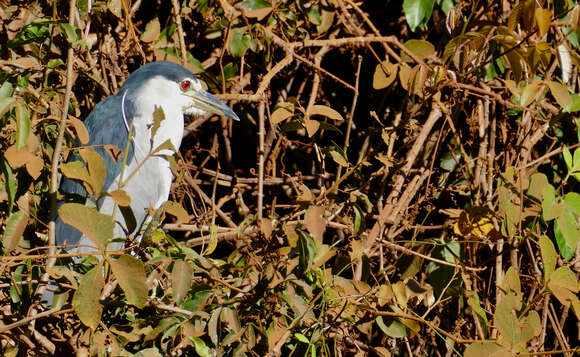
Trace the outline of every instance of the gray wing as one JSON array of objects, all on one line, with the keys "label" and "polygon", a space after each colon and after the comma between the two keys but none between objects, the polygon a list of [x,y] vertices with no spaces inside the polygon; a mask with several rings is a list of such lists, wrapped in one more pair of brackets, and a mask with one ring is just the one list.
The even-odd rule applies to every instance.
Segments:
[{"label": "gray wing", "polygon": [[[103,190],[107,190],[121,171],[123,160],[122,155],[116,162],[105,150],[102,145],[115,145],[120,149],[123,155],[127,143],[128,133],[121,110],[122,106],[122,97],[118,95],[108,97],[99,103],[97,105],[89,115],[84,122],[90,136],[89,143],[85,146],[93,146],[103,159],[107,170],[107,174]],[[60,188],[62,193],[75,194],[84,197],[88,197],[86,190],[79,182],[63,177]],[[131,101],[125,100],[125,116],[129,124],[133,116],[133,110]],[[130,162],[133,156],[133,145],[130,145],[126,162]],[[77,161],[82,161],[78,155],[72,155],[66,162]]]},{"label": "gray wing", "polygon": [[[104,149],[103,145],[111,144],[117,146],[121,151],[123,156],[126,146],[128,137],[128,133],[121,110],[122,106],[122,97],[118,95],[108,97],[96,105],[84,122],[90,136],[89,143],[85,146],[93,146],[103,159],[107,170],[107,174],[103,190],[107,190],[121,171],[123,160],[122,156],[115,161]],[[83,234],[75,228],[65,223],[57,216],[55,233],[56,237],[56,244],[61,245],[67,242],[67,244],[77,244],[81,241]],[[91,199],[82,185],[76,181],[63,176],[61,181],[60,190],[64,193],[79,196],[83,199]],[[133,119],[133,108],[132,104],[129,100],[125,100],[125,116],[128,122]],[[134,149],[132,144],[130,144],[126,163],[132,161]],[[79,155],[71,155],[66,162],[77,161],[82,161]],[[59,207],[64,203],[60,202]]]}]

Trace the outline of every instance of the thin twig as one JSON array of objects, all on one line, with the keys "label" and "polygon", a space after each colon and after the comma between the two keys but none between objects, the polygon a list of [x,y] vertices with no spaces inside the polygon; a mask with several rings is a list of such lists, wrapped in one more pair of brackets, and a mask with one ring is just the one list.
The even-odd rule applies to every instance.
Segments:
[{"label": "thin twig", "polygon": [[172,0],[172,4],[175,17],[175,22],[176,24],[179,41],[181,56],[181,64],[184,65],[187,63],[186,48],[184,37],[184,33],[181,20],[181,8],[178,0]]}]

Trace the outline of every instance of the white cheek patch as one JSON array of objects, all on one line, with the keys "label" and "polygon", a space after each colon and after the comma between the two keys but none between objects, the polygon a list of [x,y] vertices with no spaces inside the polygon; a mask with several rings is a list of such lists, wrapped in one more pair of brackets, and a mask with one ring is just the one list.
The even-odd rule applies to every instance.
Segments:
[{"label": "white cheek patch", "polygon": [[191,81],[192,89],[198,91],[203,89],[201,82],[197,79],[192,79]]}]

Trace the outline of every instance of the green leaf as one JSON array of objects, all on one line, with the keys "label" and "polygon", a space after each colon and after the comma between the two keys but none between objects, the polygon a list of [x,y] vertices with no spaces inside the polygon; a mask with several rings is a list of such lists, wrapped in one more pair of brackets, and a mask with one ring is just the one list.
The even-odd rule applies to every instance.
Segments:
[{"label": "green leaf", "polygon": [[551,275],[555,268],[556,264],[556,253],[554,245],[548,237],[544,235],[542,235],[539,240],[540,249],[544,268],[544,277],[545,281],[549,280]]},{"label": "green leaf", "polygon": [[577,298],[576,294],[580,289],[580,288],[576,274],[568,267],[564,266],[557,269],[552,275],[548,283],[548,287],[554,295],[563,305],[568,306],[572,300],[573,296]]},{"label": "green leaf", "polygon": [[194,344],[195,350],[197,354],[201,357],[210,357],[212,356],[212,352],[210,348],[206,345],[204,341],[198,337],[190,337],[191,340]]},{"label": "green leaf", "polygon": [[477,293],[475,292],[469,292],[468,294],[469,296],[467,300],[468,304],[476,314],[478,318],[482,324],[482,328],[484,332],[485,331],[488,324],[488,321],[487,316],[480,304],[480,300]]},{"label": "green leaf", "polygon": [[387,318],[385,322],[382,316],[377,316],[375,320],[380,329],[387,335],[394,338],[403,338],[407,336],[406,328],[405,325],[398,320],[393,318]]},{"label": "green leaf", "polygon": [[303,343],[308,344],[310,343],[309,339],[307,337],[300,333],[295,333],[295,336],[298,340],[299,341]]},{"label": "green leaf", "polygon": [[104,251],[108,240],[112,238],[113,234],[114,222],[112,217],[98,212],[96,208],[92,207],[88,207],[84,205],[76,203],[64,203],[58,210],[59,215],[64,222],[74,227],[91,239],[100,250]]},{"label": "green leaf", "polygon": [[174,299],[177,304],[181,304],[182,300],[187,294],[191,286],[193,275],[193,270],[187,262],[182,260],[178,260],[174,265],[172,273],[172,285],[173,295]]},{"label": "green leaf", "polygon": [[551,185],[547,185],[544,189],[542,193],[542,215],[545,221],[553,220],[561,215],[563,211],[563,207],[557,202],[555,194],[555,188]]},{"label": "green leaf", "polygon": [[560,252],[565,259],[568,260],[572,258],[575,252],[580,239],[580,231],[578,227],[578,217],[566,208],[563,213],[555,220],[558,228],[559,234],[556,234],[556,225],[555,228],[555,233]]},{"label": "green leaf", "polygon": [[229,50],[232,55],[236,57],[242,57],[245,53],[250,47],[251,43],[251,38],[246,34],[244,28],[233,28],[231,32],[229,44]]},{"label": "green leaf", "polygon": [[59,25],[61,29],[64,33],[64,35],[67,41],[75,48],[82,44],[80,29],[74,27],[68,23],[60,23]]},{"label": "green leaf", "polygon": [[505,349],[501,346],[497,344],[490,342],[479,342],[468,345],[464,352],[464,357],[504,357],[513,356],[513,354]]},{"label": "green leaf", "polygon": [[[580,111],[580,95],[576,94],[577,93],[572,93],[571,96],[571,104],[569,107],[565,108],[564,107],[564,112],[570,113],[574,113],[575,112]],[[580,142],[580,137],[579,140]]]},{"label": "green leaf", "polygon": [[258,10],[260,9],[272,7],[272,6],[268,1],[262,0],[246,0],[241,3],[241,7],[242,7],[248,10]]},{"label": "green leaf", "polygon": [[406,20],[410,27],[413,32],[419,28],[423,26],[430,20],[432,13],[434,4],[434,0],[403,0],[403,9],[405,14]]},{"label": "green leaf", "polygon": [[563,146],[562,152],[565,163],[568,170],[570,172],[572,168],[572,156],[567,146]]},{"label": "green leaf", "polygon": [[87,167],[90,179],[89,182],[92,188],[94,193],[95,199],[99,198],[103,187],[105,183],[107,174],[107,169],[103,159],[100,154],[96,152],[92,147],[86,147],[79,150],[79,154],[85,162]]},{"label": "green leaf", "polygon": [[122,255],[117,260],[111,259],[109,261],[111,268],[121,287],[126,295],[128,303],[141,309],[146,304],[148,295],[147,296],[148,291],[144,266],[142,262],[136,258],[129,255]]},{"label": "green leaf", "polygon": [[12,97],[13,88],[12,84],[8,81],[5,81],[0,88],[0,117],[1,117],[10,109],[12,104],[14,101],[14,97]]},{"label": "green leaf", "polygon": [[57,59],[53,59],[48,62],[47,65],[48,68],[53,69],[57,67],[64,66],[64,63],[62,59],[58,58]]},{"label": "green leaf", "polygon": [[73,296],[72,305],[81,322],[93,330],[97,328],[101,320],[103,308],[99,301],[104,284],[104,280],[101,263],[100,263],[80,278],[79,286]]},{"label": "green leaf", "polygon": [[530,180],[530,184],[528,189],[527,194],[541,201],[543,191],[549,184],[548,180],[545,174],[541,173],[536,173],[531,176]]},{"label": "green leaf", "polygon": [[25,147],[30,133],[31,125],[30,118],[28,110],[24,104],[18,104],[15,109],[16,115],[17,124],[16,139],[16,146],[18,150],[19,150]]},{"label": "green leaf", "polygon": [[572,104],[572,100],[570,94],[565,86],[557,82],[553,81],[546,81],[552,95],[556,100],[559,105],[563,108],[569,108]]},{"label": "green leaf", "polygon": [[567,207],[575,214],[580,216],[580,194],[575,192],[568,192],[564,197],[564,202]]},{"label": "green leaf", "polygon": [[3,254],[7,254],[13,250],[17,248],[28,222],[28,215],[24,211],[20,211],[11,214],[6,223],[2,240],[2,244],[5,250]]},{"label": "green leaf", "polygon": [[4,175],[5,181],[4,186],[5,184],[5,190],[7,194],[8,198],[8,213],[11,213],[14,205],[16,192],[16,180],[13,173],[8,161],[3,158],[5,157],[0,156],[0,169]]}]

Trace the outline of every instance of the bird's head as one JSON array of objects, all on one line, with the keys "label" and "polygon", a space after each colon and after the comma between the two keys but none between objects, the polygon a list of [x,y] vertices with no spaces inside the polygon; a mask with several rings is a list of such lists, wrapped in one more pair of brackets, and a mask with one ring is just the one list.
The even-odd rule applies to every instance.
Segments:
[{"label": "bird's head", "polygon": [[233,110],[223,102],[204,89],[200,80],[192,73],[178,64],[164,61],[159,61],[147,64],[143,66],[129,76],[121,91],[141,100],[143,104],[155,105],[163,103],[180,108],[183,114],[193,115],[216,114],[238,120],[240,119]]}]

